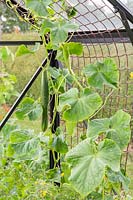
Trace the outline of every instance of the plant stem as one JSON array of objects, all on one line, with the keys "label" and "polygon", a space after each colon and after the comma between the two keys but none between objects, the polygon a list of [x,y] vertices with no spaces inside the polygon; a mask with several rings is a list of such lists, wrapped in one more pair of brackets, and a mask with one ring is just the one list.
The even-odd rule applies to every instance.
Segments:
[{"label": "plant stem", "polygon": [[105,182],[105,176],[104,176],[102,188],[102,200],[106,199],[105,198],[105,192],[104,188]]},{"label": "plant stem", "polygon": [[53,125],[56,117],[57,112],[58,100],[58,96],[55,92],[54,96],[55,94],[55,102],[54,109],[53,113],[54,111],[52,122],[50,126],[52,128]]},{"label": "plant stem", "polygon": [[71,68],[69,68],[69,71],[72,76],[73,76],[75,82],[79,87],[81,90],[82,92],[83,88],[82,86],[76,77],[75,74]]},{"label": "plant stem", "polygon": [[102,106],[90,117],[90,119],[93,118],[97,113],[98,115],[98,111],[99,112],[103,109],[106,104],[108,99],[112,94],[114,91],[115,90],[112,90],[105,99],[105,101],[104,101]]},{"label": "plant stem", "polygon": [[56,159],[54,150],[52,150],[53,157],[54,161],[54,168],[56,168],[57,160]]}]

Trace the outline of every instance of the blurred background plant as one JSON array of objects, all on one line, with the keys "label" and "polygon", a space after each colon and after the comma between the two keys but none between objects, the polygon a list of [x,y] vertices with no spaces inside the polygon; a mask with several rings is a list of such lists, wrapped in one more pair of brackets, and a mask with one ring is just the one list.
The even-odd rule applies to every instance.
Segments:
[{"label": "blurred background plant", "polygon": [[18,30],[24,32],[28,30],[28,24],[21,21],[14,13],[14,12],[2,3],[0,3],[0,27],[2,32],[5,33],[10,33],[14,31],[18,32],[16,31]]},{"label": "blurred background plant", "polygon": [[14,56],[12,52],[6,47],[4,47],[0,49],[0,107],[2,107],[3,108],[0,115],[0,119],[3,118],[4,113],[9,111],[10,105],[10,104],[13,100],[14,102],[14,97],[18,96],[18,92],[15,90],[14,86],[17,81],[17,79],[15,75],[10,74],[6,71],[6,67],[5,66],[8,59],[10,59],[10,63],[13,63],[14,61]]}]

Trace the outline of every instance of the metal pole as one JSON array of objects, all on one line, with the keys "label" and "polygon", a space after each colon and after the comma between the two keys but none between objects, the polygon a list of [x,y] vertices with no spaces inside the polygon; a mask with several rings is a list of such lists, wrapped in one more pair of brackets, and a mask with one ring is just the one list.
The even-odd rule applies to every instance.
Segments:
[{"label": "metal pole", "polygon": [[0,132],[4,126],[7,122],[8,120],[11,116],[19,104],[22,100],[25,95],[32,85],[42,70],[42,67],[46,67],[45,66],[47,63],[47,59],[45,59],[42,64],[43,65],[39,67],[34,74],[23,90],[15,102],[12,106],[11,108],[4,118],[0,124]]},{"label": "metal pole", "polygon": [[127,6],[126,7],[124,3],[121,2],[123,1],[117,0],[108,0],[115,8],[119,10],[119,9],[123,11],[125,14],[128,20],[132,23],[133,23],[133,15],[130,10],[129,10]]},{"label": "metal pole", "polygon": [[128,35],[133,46],[133,31],[131,29],[127,19],[126,15],[123,11],[119,10],[118,10],[122,19],[122,22],[126,29]]},{"label": "metal pole", "polygon": [[[56,57],[56,53],[58,52],[54,51],[51,50],[51,54],[48,55],[50,55],[49,60],[50,58],[50,66],[53,67],[59,68],[59,62],[55,59]],[[50,98],[50,120],[52,123],[53,119],[54,112],[55,100],[55,95],[51,95]],[[53,134],[57,131],[56,130],[60,125],[60,116],[58,112],[57,111],[53,126],[52,127],[52,132]],[[50,149],[49,160],[50,158],[50,169],[53,169],[55,165],[54,157],[55,157],[57,161],[58,158],[58,153],[56,152],[54,152],[54,156],[53,158],[53,153]],[[56,165],[58,167],[60,167],[60,159]]]},{"label": "metal pole", "polygon": [[42,46],[43,42],[44,41],[0,41],[0,46],[13,46],[26,45],[35,45],[36,43],[40,43]]}]

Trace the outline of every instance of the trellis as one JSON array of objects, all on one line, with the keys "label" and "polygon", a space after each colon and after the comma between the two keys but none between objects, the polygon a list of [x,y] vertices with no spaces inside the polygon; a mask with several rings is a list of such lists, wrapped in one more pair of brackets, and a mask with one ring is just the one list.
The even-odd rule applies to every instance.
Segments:
[{"label": "trellis", "polygon": [[[112,115],[116,110],[121,109],[131,114],[132,117],[133,119],[133,79],[130,79],[130,74],[133,70],[132,62],[133,58],[133,52],[132,48],[133,42],[133,17],[130,11],[121,1],[117,0],[100,0],[98,5],[95,0],[69,0],[67,5],[73,5],[77,11],[77,15],[73,19],[79,26],[78,32],[70,33],[69,34],[70,39],[71,37],[71,41],[80,42],[85,46],[83,55],[79,57],[71,57],[73,69],[80,74],[80,69],[87,64],[98,60],[102,60],[107,57],[113,58],[117,63],[119,69],[120,75],[120,83],[121,87],[114,93],[110,97],[105,108],[103,108],[99,114],[99,117],[108,117]],[[40,73],[43,68],[39,67],[18,98],[2,121],[0,125],[0,129],[4,128],[3,127],[11,116],[20,102],[34,82]],[[85,124],[78,124],[77,130],[75,136],[70,138],[70,142],[71,148],[74,144],[79,142],[80,135],[83,134],[85,129],[86,129]],[[16,46],[22,44],[29,45],[33,45],[37,42],[43,43],[40,39],[40,41],[0,41],[0,46],[4,45],[9,46]],[[21,17],[24,17],[28,12],[24,7],[24,1],[15,1],[10,1],[16,5],[16,10]],[[55,2],[55,8],[56,14],[61,16],[67,20],[67,18],[64,13],[60,8],[60,1]],[[59,123],[59,116],[57,116],[55,122],[55,130]],[[55,65],[55,59],[54,52],[51,51],[50,53],[53,57],[54,67]],[[50,103],[51,110],[51,119],[52,117],[52,112],[54,101]],[[48,60],[44,60],[41,66],[45,66]],[[106,87],[102,95],[105,99]],[[29,21],[33,24],[33,20],[30,15]],[[132,118],[131,125],[133,131],[133,120]],[[51,159],[51,169],[53,164]]]}]

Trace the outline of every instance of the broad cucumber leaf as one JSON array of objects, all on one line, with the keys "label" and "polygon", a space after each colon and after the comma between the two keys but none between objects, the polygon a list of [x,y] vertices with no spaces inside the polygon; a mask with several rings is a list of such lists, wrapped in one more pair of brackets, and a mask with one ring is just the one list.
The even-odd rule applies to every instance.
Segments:
[{"label": "broad cucumber leaf", "polygon": [[[66,81],[69,86],[73,84],[74,80],[73,76],[70,74],[68,69],[64,68],[63,70],[62,68],[62,73],[64,77],[65,75],[66,79]],[[68,76],[66,76],[66,75],[67,75]]]},{"label": "broad cucumber leaf", "polygon": [[[47,33],[50,33],[50,38],[51,44],[55,45],[59,43],[65,42],[67,40],[68,36],[68,32],[76,31],[78,29],[78,25],[74,24],[75,23],[68,22],[64,20],[62,20],[54,22],[49,19],[44,19],[44,20],[41,26],[41,35],[43,35]],[[80,50],[74,51],[79,53],[80,53],[82,49],[81,44],[79,47],[78,45],[78,49],[80,46]],[[72,46],[70,43],[70,48],[72,52]]]},{"label": "broad cucumber leaf", "polygon": [[15,55],[18,57],[19,56],[20,56],[28,54],[33,54],[34,53],[39,49],[40,45],[39,43],[36,43],[33,49],[30,49],[28,48],[24,45],[20,45],[17,50]]},{"label": "broad cucumber leaf", "polygon": [[76,55],[80,56],[83,52],[83,45],[81,43],[69,42],[70,43],[65,43],[64,45],[65,49],[66,47],[70,55]]},{"label": "broad cucumber leaf", "polygon": [[46,18],[47,19],[44,19],[42,24],[41,27],[41,35],[44,35],[49,32],[55,27],[54,22],[53,23],[50,19]]},{"label": "broad cucumber leaf", "polygon": [[39,153],[41,150],[41,148],[39,144],[39,140],[35,139],[30,139],[32,140],[28,140],[28,141],[16,144],[10,144],[12,148],[14,151],[13,156],[12,154],[13,159],[14,157],[16,161],[29,160],[37,160],[38,158]]},{"label": "broad cucumber leaf", "polygon": [[78,97],[78,89],[76,88],[72,88],[65,93],[60,95],[59,98],[59,106],[58,110],[61,111],[67,107],[71,107],[71,105],[75,103],[75,99],[79,98]]},{"label": "broad cucumber leaf", "polygon": [[16,131],[12,131],[10,137],[10,141],[7,152],[7,155],[12,157],[15,158],[16,161],[27,160],[32,160],[36,159],[37,160],[39,155],[41,151],[41,147],[40,145],[39,138],[35,137],[33,137],[33,133],[32,132],[27,130],[28,131],[22,130],[14,130]]},{"label": "broad cucumber leaf", "polygon": [[33,11],[33,13],[37,14],[39,16],[47,16],[48,14],[47,6],[52,3],[52,0],[26,0],[26,6]]},{"label": "broad cucumber leaf", "polygon": [[57,79],[58,79],[61,74],[59,70],[60,69],[58,69],[54,67],[52,67],[50,66],[48,70],[50,74],[52,77],[52,78]]},{"label": "broad cucumber leaf", "polygon": [[51,38],[52,42],[56,44],[57,43],[61,43],[66,41],[68,37],[68,32],[76,31],[78,28],[78,26],[76,24],[62,20],[63,21],[57,22],[56,22],[54,27],[52,28],[51,33]]},{"label": "broad cucumber leaf", "polygon": [[124,190],[128,190],[129,182],[130,184],[130,179],[128,177],[124,176],[124,175],[121,171],[115,172],[110,169],[108,169],[107,174],[108,177],[110,182],[115,183],[113,184],[117,183],[121,184],[122,182],[122,185],[124,189]]},{"label": "broad cucumber leaf", "polygon": [[27,141],[27,140],[31,139],[31,136],[28,131],[24,130],[23,131],[18,129],[19,130],[15,129],[17,130],[12,131],[10,135],[10,142],[13,144],[15,144]]},{"label": "broad cucumber leaf", "polygon": [[61,48],[60,49],[60,56],[58,53],[59,57],[59,60],[61,56],[62,63],[63,61],[68,69],[70,66],[70,55],[76,55],[78,56],[82,54],[83,52],[83,48],[82,44],[78,43],[71,42],[63,44]]},{"label": "broad cucumber leaf", "polygon": [[63,118],[67,121],[77,122],[82,121],[89,118],[92,114],[94,114],[97,109],[102,105],[102,100],[98,93],[87,93],[85,89],[83,93],[83,94],[80,95],[77,88],[72,88],[65,93],[60,95],[59,98],[59,110],[64,110],[63,114]]},{"label": "broad cucumber leaf", "polygon": [[41,105],[32,99],[32,98],[27,97],[25,98],[24,98],[22,102],[20,104],[15,113],[17,118],[21,120],[22,120],[26,117],[30,118],[28,119],[32,121],[33,120],[35,120],[41,115],[42,111]]},{"label": "broad cucumber leaf", "polygon": [[104,60],[104,62],[98,62],[95,64],[91,64],[87,65],[83,71],[86,76],[88,77],[88,81],[89,85],[98,89],[102,89],[101,90],[105,87],[103,86],[106,85],[112,88],[117,88],[119,77],[119,73],[118,69],[116,65],[112,59],[107,58],[107,59]]},{"label": "broad cucumber leaf", "polygon": [[64,136],[65,135],[61,134],[57,136],[55,134],[55,138],[54,136],[51,146],[51,148],[55,151],[59,153],[62,153],[63,154],[68,152],[68,146],[64,138]]},{"label": "broad cucumber leaf", "polygon": [[89,138],[97,138],[98,136],[99,135],[104,133],[109,130],[110,124],[110,119],[108,118],[103,118],[101,119],[95,119],[88,122],[87,135]]},{"label": "broad cucumber leaf", "polygon": [[121,110],[120,110],[116,112],[115,115],[110,118],[99,119],[95,119],[89,122],[88,125],[87,133],[88,137],[93,138],[91,137],[96,137],[101,134],[104,133],[105,133],[107,137],[113,140],[118,144],[122,151],[125,147],[126,147],[130,140],[131,132],[130,128],[130,124],[131,116],[127,113]]},{"label": "broad cucumber leaf", "polygon": [[59,69],[51,67],[49,67],[49,72],[53,79],[54,78],[59,84],[56,86],[60,85],[60,83],[59,79],[61,78],[65,79],[64,78],[66,79],[62,82],[64,83],[65,81],[69,86],[72,85],[73,81],[74,81],[73,76],[69,73],[68,69],[64,68],[64,69],[61,68]]},{"label": "broad cucumber leaf", "polygon": [[78,191],[81,195],[86,196],[93,191],[99,186],[102,181],[105,174],[105,170],[106,166],[110,167],[111,169],[115,171],[119,171],[120,167],[120,161],[121,153],[120,149],[115,143],[115,142],[109,139],[106,139],[98,144],[98,146],[97,147],[95,143],[89,142],[91,141],[87,138],[72,149],[66,154],[66,161],[70,164],[71,170],[70,182],[71,182],[74,187],[76,191]]},{"label": "broad cucumber leaf", "polygon": [[50,149],[51,149],[59,153],[62,153],[63,154],[68,152],[68,146],[65,140],[63,132],[62,132],[61,128],[58,127],[56,130],[56,132],[53,136],[53,138],[49,141],[49,145]]},{"label": "broad cucumber leaf", "polygon": [[18,124],[17,126],[14,122],[16,121],[13,119],[9,121],[3,128],[1,132],[1,133],[3,136],[4,141],[7,141],[8,142],[11,131],[16,131],[14,130],[18,129]]},{"label": "broad cucumber leaf", "polygon": [[68,46],[63,45],[61,51],[62,51],[61,55],[62,54],[64,65],[65,63],[66,68],[68,68],[69,70],[70,66],[70,56],[69,51],[67,47]]},{"label": "broad cucumber leaf", "polygon": [[77,124],[76,122],[66,121],[66,133],[69,135],[73,135],[74,132]]},{"label": "broad cucumber leaf", "polygon": [[17,50],[15,55],[18,57],[19,56],[25,55],[26,54],[30,54],[35,53],[33,51],[29,49],[24,45],[20,45]]}]

